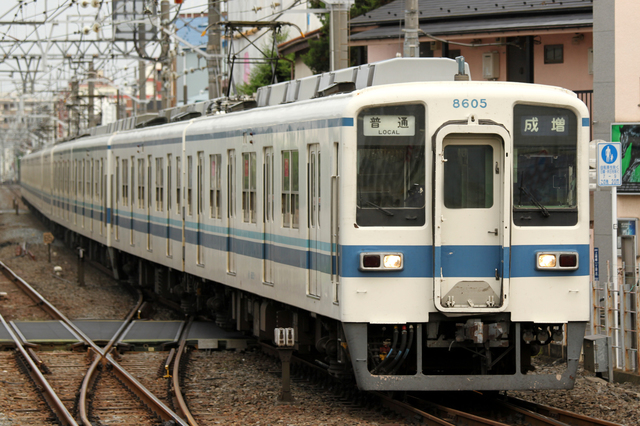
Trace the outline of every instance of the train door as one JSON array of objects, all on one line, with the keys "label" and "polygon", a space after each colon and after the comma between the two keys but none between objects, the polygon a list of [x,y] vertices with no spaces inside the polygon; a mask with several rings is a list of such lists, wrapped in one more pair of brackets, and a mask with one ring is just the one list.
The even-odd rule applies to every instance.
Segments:
[{"label": "train door", "polygon": [[120,203],[120,181],[121,177],[120,166],[120,158],[116,156],[115,161],[115,187],[112,191],[112,196],[114,200],[114,203],[111,216],[112,216],[113,229],[115,233],[115,240],[119,242],[119,213],[118,211]]},{"label": "train door", "polygon": [[146,204],[143,196],[143,203],[147,205],[144,206],[146,215],[146,228],[147,240],[146,244],[148,252],[152,250],[152,220],[151,216],[152,194],[153,193],[152,188],[152,175],[152,157],[150,154],[147,159],[146,178],[146,191],[147,195],[146,200]]},{"label": "train door", "polygon": [[272,147],[265,148],[264,159],[264,248],[264,260],[263,283],[273,285],[274,279],[273,275],[274,267],[274,251],[275,233],[274,203],[275,199],[274,190],[274,156]]},{"label": "train door", "polygon": [[101,213],[100,217],[101,221],[100,234],[104,236],[106,232],[107,220],[107,176],[105,172],[104,163],[104,158],[100,158],[100,189]]},{"label": "train door", "polygon": [[308,265],[308,295],[318,297],[320,296],[319,288],[320,286],[320,258],[321,254],[319,253],[320,245],[320,194],[320,153],[319,144],[309,144],[307,167],[308,179],[307,203],[308,219],[309,260]]},{"label": "train door", "polygon": [[330,240],[331,244],[331,272],[333,292],[333,303],[339,303],[339,257],[338,253],[339,239],[339,225],[338,221],[339,211],[339,178],[339,161],[338,163],[339,144],[336,142],[333,147],[333,153],[331,165],[331,195],[330,228],[331,236]]},{"label": "train door", "polygon": [[234,237],[233,237],[236,213],[236,183],[236,157],[235,150],[228,150],[228,164],[227,171],[228,175],[227,180],[227,220],[227,272],[231,275],[236,273],[235,257],[236,259],[235,250]]},{"label": "train door", "polygon": [[436,219],[434,285],[436,306],[439,310],[459,312],[480,308],[500,308],[504,299],[503,273],[504,201],[504,183],[505,175],[503,142],[500,136],[493,134],[451,134],[438,138],[438,155],[436,159],[436,208],[435,215]]}]

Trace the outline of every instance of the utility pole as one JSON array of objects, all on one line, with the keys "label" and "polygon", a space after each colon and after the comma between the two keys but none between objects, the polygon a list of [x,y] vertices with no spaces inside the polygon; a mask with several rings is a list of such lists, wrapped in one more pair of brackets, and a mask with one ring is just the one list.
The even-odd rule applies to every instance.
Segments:
[{"label": "utility pole", "polygon": [[[170,48],[170,39],[167,33],[163,32],[162,35],[161,47],[162,69],[161,73],[162,89],[161,93],[162,99],[162,108],[167,109],[170,105],[169,99],[170,97],[170,77],[171,73],[169,52]],[[161,0],[161,27],[167,29],[169,25],[169,13],[170,7],[169,0]]]},{"label": "utility pole", "polygon": [[[220,53],[220,30],[215,24],[220,21],[220,17],[219,10],[216,6],[216,0],[209,0],[208,7],[208,26],[209,24],[207,51],[208,55],[216,55]],[[219,75],[218,58],[214,58],[210,56],[207,60],[208,76],[208,81],[209,99],[214,99],[220,96],[218,76]],[[186,75],[185,77],[185,88],[186,86]],[[185,96],[185,105],[186,103],[186,94]]]},{"label": "utility pole", "polygon": [[[146,101],[146,63],[144,60],[140,60],[138,65],[139,77],[138,76],[139,84],[138,82],[139,90],[139,98],[143,102],[139,103],[138,103],[137,107],[139,110],[139,114],[143,114],[147,112],[147,103],[141,103]],[[146,28],[144,23],[140,23],[138,26],[138,47],[141,52],[145,52],[146,43]]]},{"label": "utility pole", "polygon": [[333,71],[349,67],[349,51],[348,40],[349,30],[348,26],[349,14],[350,9],[355,0],[328,0],[324,2],[330,8],[330,30],[331,70]]},{"label": "utility pole", "polygon": [[75,135],[79,134],[80,121],[79,100],[80,100],[78,91],[79,89],[79,82],[74,76],[71,82],[71,111],[70,111],[73,116],[72,122],[72,126],[69,130],[69,136]]},{"label": "utility pole", "polygon": [[92,60],[89,64],[89,71],[88,75],[89,79],[88,86],[88,127],[91,128],[96,125],[95,121],[94,112],[94,101],[95,81],[96,75],[94,67],[94,61]]},{"label": "utility pole", "polygon": [[404,44],[403,57],[420,57],[419,41],[418,32],[419,27],[418,10],[418,0],[405,0],[405,26],[404,31],[405,35],[404,40]]}]

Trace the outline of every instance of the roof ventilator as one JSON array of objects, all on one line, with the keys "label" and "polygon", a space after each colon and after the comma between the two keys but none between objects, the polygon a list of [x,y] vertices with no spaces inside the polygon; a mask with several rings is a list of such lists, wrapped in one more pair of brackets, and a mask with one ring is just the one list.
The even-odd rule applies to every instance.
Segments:
[{"label": "roof ventilator", "polygon": [[166,117],[162,116],[158,116],[149,120],[139,123],[134,127],[137,128],[142,128],[151,127],[163,124],[165,124],[169,121]]},{"label": "roof ventilator", "polygon": [[178,114],[171,118],[171,122],[175,122],[186,121],[196,118],[201,117],[203,113],[196,111],[189,111]]},{"label": "roof ventilator", "polygon": [[323,89],[318,91],[317,97],[324,97],[336,94],[349,93],[355,90],[356,86],[354,82],[350,81],[344,81],[342,82],[338,82],[330,85]]}]

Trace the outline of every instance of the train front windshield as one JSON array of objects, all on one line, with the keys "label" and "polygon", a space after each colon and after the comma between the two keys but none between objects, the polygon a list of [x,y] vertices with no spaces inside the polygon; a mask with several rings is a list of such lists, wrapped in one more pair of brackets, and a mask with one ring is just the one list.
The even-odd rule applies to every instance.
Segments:
[{"label": "train front windshield", "polygon": [[376,107],[363,110],[358,117],[357,186],[357,214],[356,219],[359,226],[421,226],[425,224],[425,112],[423,104]]},{"label": "train front windshield", "polygon": [[513,194],[514,224],[521,226],[570,226],[577,224],[577,198],[576,191],[577,169],[577,119],[575,114],[568,109],[523,105],[517,105],[514,109],[514,147]]}]

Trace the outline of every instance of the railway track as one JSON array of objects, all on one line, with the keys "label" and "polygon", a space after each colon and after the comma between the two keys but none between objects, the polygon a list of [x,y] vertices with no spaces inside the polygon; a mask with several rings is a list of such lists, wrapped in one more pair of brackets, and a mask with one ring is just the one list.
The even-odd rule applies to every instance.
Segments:
[{"label": "railway track", "polygon": [[[46,363],[24,344],[1,317],[3,326],[10,332],[21,357],[26,363],[23,369],[28,372],[40,393],[41,397],[47,404],[56,421],[63,425],[92,424],[92,420],[99,420],[103,424],[142,424],[159,424],[165,421],[172,421],[178,425],[188,425],[166,405],[166,404],[116,361],[110,353],[122,333],[138,311],[142,303],[141,293],[137,304],[131,311],[126,320],[105,348],[101,348],[92,341],[62,313],[40,295],[27,283],[7,267],[4,263],[0,262],[0,271],[53,318],[61,321],[82,339],[93,359],[90,365],[71,365],[68,361],[63,364],[65,368],[73,370],[73,374],[64,369],[50,381],[57,382],[59,386],[52,386],[43,373],[53,373]],[[68,388],[80,389],[77,405],[69,393]],[[64,388],[61,398],[56,391],[56,387]],[[86,370],[80,381],[78,371]],[[123,423],[124,419],[131,419],[131,423]],[[108,419],[99,413],[108,413]],[[76,422],[76,411],[80,420]],[[27,397],[33,402],[34,396]],[[43,424],[51,422],[46,420]]]},{"label": "railway track", "polygon": [[[554,408],[516,398],[493,394],[486,396],[479,393],[462,392],[456,393],[413,393],[401,394],[405,397],[401,400],[380,392],[364,392],[377,400],[373,404],[369,397],[362,395],[363,392],[346,390],[337,385],[342,394],[349,393],[353,394],[352,401],[366,401],[367,406],[384,407],[401,415],[410,421],[430,426],[506,426],[517,425],[540,426],[620,426],[619,424],[586,416],[568,411]],[[292,362],[302,366],[303,375],[310,377],[309,371],[324,372],[318,365],[295,356]],[[277,349],[269,345],[263,344],[263,350],[277,357]]]}]

